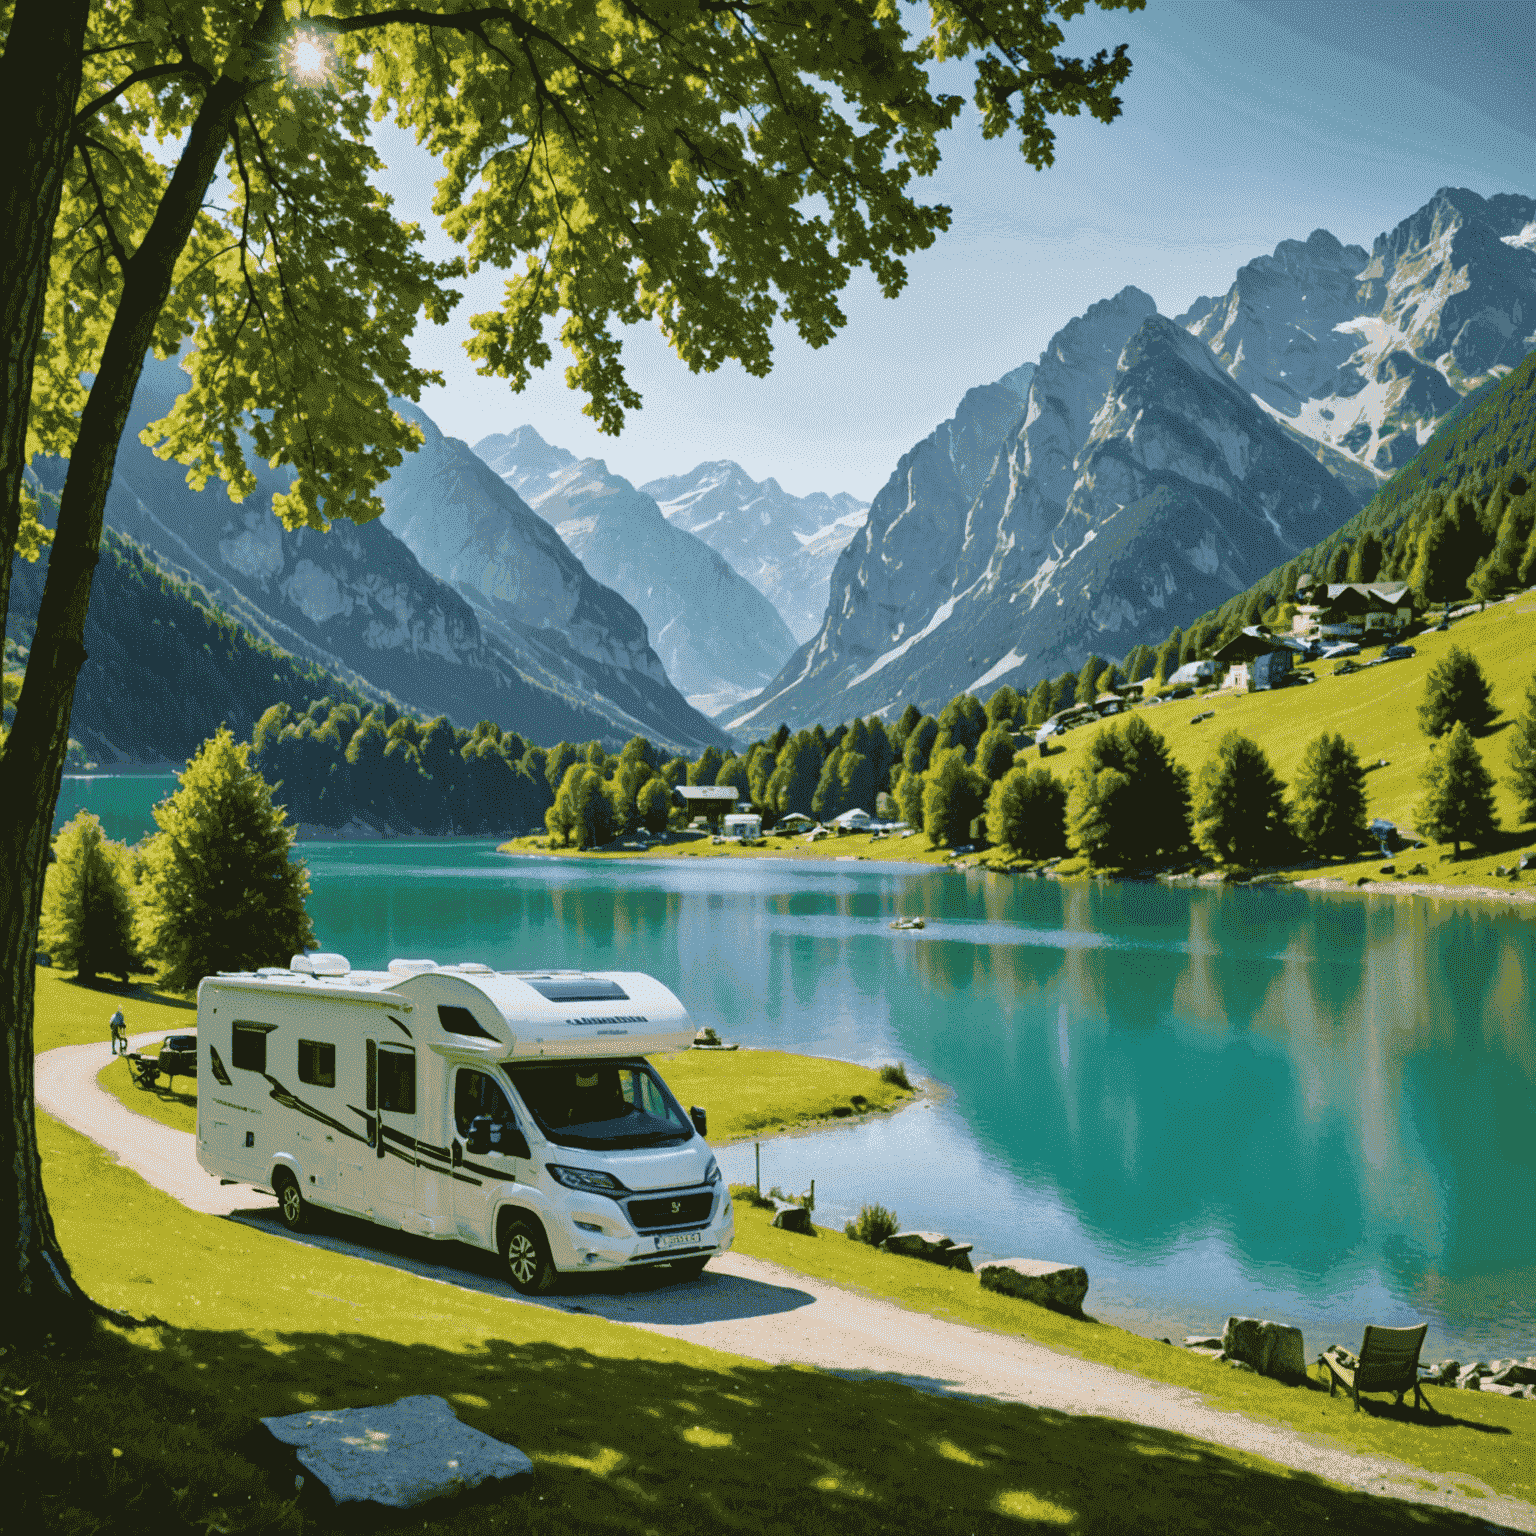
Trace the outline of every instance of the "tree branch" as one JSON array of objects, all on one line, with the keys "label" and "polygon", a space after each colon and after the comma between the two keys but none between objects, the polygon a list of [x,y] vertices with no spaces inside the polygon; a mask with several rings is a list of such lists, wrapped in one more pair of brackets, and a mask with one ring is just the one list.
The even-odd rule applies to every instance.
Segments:
[{"label": "tree branch", "polygon": [[75,116],[74,125],[78,128],[91,117],[135,85],[159,78],[185,74],[201,80],[205,84],[211,83],[211,77],[206,69],[184,54],[181,61],[147,67],[130,75],[82,109]]}]

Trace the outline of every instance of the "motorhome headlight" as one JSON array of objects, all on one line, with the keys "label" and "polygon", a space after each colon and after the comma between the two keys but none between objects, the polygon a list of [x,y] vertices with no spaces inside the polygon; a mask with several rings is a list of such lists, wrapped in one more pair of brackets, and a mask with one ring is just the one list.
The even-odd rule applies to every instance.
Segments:
[{"label": "motorhome headlight", "polygon": [[721,1170],[715,1158],[711,1157],[704,1176],[704,1182],[709,1185],[718,1184],[722,1178]]},{"label": "motorhome headlight", "polygon": [[549,1173],[560,1183],[569,1188],[613,1196],[617,1196],[628,1192],[625,1186],[610,1174],[600,1171],[551,1163],[547,1165]]}]

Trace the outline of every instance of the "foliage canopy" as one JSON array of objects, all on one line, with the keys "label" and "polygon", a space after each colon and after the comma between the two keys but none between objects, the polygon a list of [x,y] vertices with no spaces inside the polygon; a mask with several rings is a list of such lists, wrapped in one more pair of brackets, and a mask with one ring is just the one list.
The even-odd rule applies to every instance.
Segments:
[{"label": "foliage canopy", "polygon": [[133,880],[131,857],[123,844],[106,840],[98,816],[82,811],[61,829],[54,841],[55,863],[49,866],[39,941],[56,965],[72,969],[83,979],[92,980],[99,974],[117,975],[126,983],[130,969],[138,969],[139,959],[134,937]]}]

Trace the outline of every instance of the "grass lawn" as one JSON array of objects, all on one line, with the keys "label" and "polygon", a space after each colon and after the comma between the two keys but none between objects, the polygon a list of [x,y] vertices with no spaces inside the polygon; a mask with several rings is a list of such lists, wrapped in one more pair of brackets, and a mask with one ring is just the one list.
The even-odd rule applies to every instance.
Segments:
[{"label": "grass lawn", "polygon": [[[1495,704],[1503,711],[1476,745],[1498,782],[1496,804],[1504,830],[1493,846],[1453,861],[1449,844],[1396,855],[1397,878],[1426,885],[1488,886],[1496,864],[1511,864],[1516,853],[1536,847],[1536,828],[1517,823],[1515,798],[1506,781],[1513,722],[1525,711],[1525,693],[1536,667],[1536,594],[1529,593],[1456,621],[1447,633],[1427,632],[1413,639],[1417,656],[1334,678],[1330,661],[1311,664],[1315,684],[1259,694],[1211,694],[1146,708],[1144,718],[1166,738],[1174,757],[1195,774],[1227,730],[1237,730],[1259,742],[1282,780],[1293,782],[1308,744],[1324,730],[1341,732],[1355,747],[1364,765],[1387,762],[1367,774],[1368,816],[1390,819],[1408,833],[1431,743],[1420,731],[1417,714],[1429,670],[1453,644],[1474,652],[1490,680]],[[548,852],[571,857],[773,857],[950,863],[949,850],[930,848],[925,836],[879,838],[857,833],[807,844],[802,836],[769,839],[763,848],[713,844],[706,834],[672,834],[668,844],[648,851],[598,850],[584,854],[548,849],[548,838],[518,838],[502,846],[508,852]],[[1083,762],[1094,727],[1067,732],[1045,765],[1064,780]],[[1376,882],[1383,861],[1379,856],[1289,871],[1295,879],[1331,874],[1352,881],[1363,875]],[[966,859],[982,867],[1007,865],[1015,857],[1006,849],[990,849]],[[1408,877],[1405,871],[1420,860],[1430,867],[1428,876]],[[1195,725],[1192,718],[1208,709],[1215,717]],[[1381,653],[1376,647],[1354,659],[1366,662]],[[1043,761],[1032,750],[1025,759],[1033,766]],[[1536,879],[1526,876],[1525,889],[1536,890]],[[1063,873],[1083,873],[1080,866],[1068,865]]]},{"label": "grass lawn", "polygon": [[[1439,1417],[1394,1407],[1391,1396],[1378,1396],[1359,1414],[1342,1394],[1330,1399],[1324,1382],[1296,1388],[1214,1364],[1204,1358],[1106,1324],[1073,1318],[981,1289],[979,1279],[916,1260],[889,1255],[824,1228],[811,1237],[772,1228],[770,1211],[755,1206],[745,1186],[736,1186],[737,1250],[826,1281],[954,1321],[1028,1339],[1054,1350],[1201,1392],[1212,1405],[1322,1436],[1354,1452],[1389,1456],[1424,1468],[1439,1486],[1450,1486],[1469,1473],[1509,1496],[1536,1503],[1536,1403],[1458,1390],[1426,1388]],[[1329,1340],[1357,1349],[1359,1339]]]},{"label": "grass lawn", "polygon": [[102,1324],[88,1348],[0,1359],[0,1452],[12,1529],[238,1533],[370,1528],[377,1522],[320,1508],[310,1486],[295,1494],[291,1465],[265,1451],[259,1416],[437,1392],[470,1424],[521,1447],[536,1463],[530,1490],[417,1510],[408,1525],[428,1533],[701,1532],[977,1533],[1058,1529],[1164,1531],[1291,1532],[1324,1524],[1350,1532],[1475,1531],[1482,1522],[1353,1492],[1172,1433],[1028,1408],[923,1394],[887,1380],[850,1381],[799,1367],[768,1367],[575,1311],[517,1305],[189,1211],[117,1165],[85,1138],[46,1120],[39,1126],[54,1217],[77,1277],[98,1300],[154,1321],[135,1330]]}]

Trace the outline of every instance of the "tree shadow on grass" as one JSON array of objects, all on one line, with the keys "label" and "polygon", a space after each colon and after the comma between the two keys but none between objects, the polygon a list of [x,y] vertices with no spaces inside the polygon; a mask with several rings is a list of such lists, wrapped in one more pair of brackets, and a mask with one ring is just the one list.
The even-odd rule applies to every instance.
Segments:
[{"label": "tree shadow on grass", "polygon": [[[873,1378],[853,1381],[801,1368],[699,1363],[691,1350],[684,1359],[613,1358],[611,1335],[589,1348],[487,1337],[456,1345],[397,1342],[360,1332],[319,1334],[297,1329],[261,1339],[244,1332],[158,1326],[128,1336],[103,1330],[93,1351],[34,1371],[34,1424],[55,1429],[12,1466],[7,1511],[35,1529],[62,1528],[60,1503],[95,1515],[116,1532],[211,1530],[210,1514],[229,1532],[362,1531],[407,1522],[430,1536],[477,1536],[480,1531],[658,1533],[838,1532],[838,1536],[932,1536],[937,1533],[1244,1531],[1286,1533],[1326,1526],[1358,1534],[1499,1530],[1484,1519],[1335,1487],[1316,1477],[1232,1456],[1173,1432],[1088,1416],[916,1391],[904,1383]],[[374,1405],[421,1393],[444,1396],[463,1422],[525,1451],[536,1463],[532,1483],[434,1503],[394,1518],[369,1505],[332,1507],[309,1476],[296,1496],[294,1453],[273,1443],[258,1420],[307,1410]]]},{"label": "tree shadow on grass", "polygon": [[153,978],[146,975],[127,982],[101,975],[88,979],[78,975],[63,980],[65,985],[118,998],[130,998],[171,1008],[196,1011],[196,997],[163,991]]},{"label": "tree shadow on grass", "polygon": [[536,1298],[520,1295],[509,1283],[501,1257],[465,1243],[424,1238],[353,1217],[327,1212],[315,1230],[294,1234],[283,1228],[275,1207],[235,1211],[229,1220],[304,1245],[354,1257],[491,1296],[560,1312],[598,1316],[621,1322],[684,1328],[719,1321],[774,1316],[812,1304],[813,1295],[792,1286],[768,1284],[707,1269],[699,1279],[683,1282],[668,1265],[655,1265],[599,1273],[562,1275],[556,1291]]}]

